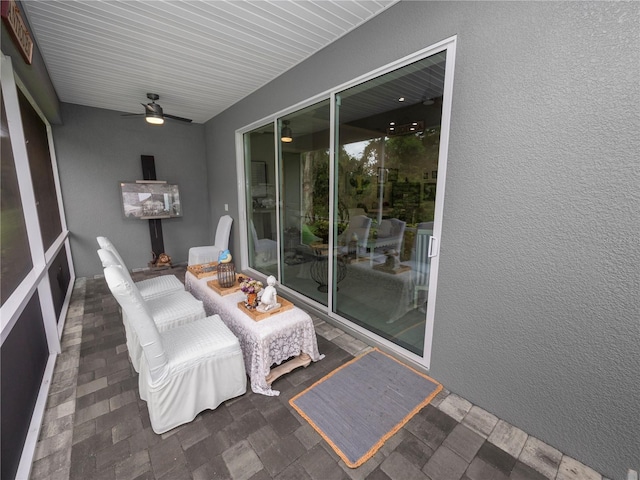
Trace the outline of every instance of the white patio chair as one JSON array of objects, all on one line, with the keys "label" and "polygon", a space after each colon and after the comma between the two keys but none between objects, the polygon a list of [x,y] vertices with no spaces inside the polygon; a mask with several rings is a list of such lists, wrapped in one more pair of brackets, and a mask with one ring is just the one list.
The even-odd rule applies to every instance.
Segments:
[{"label": "white patio chair", "polygon": [[[184,291],[184,284],[174,275],[162,275],[157,277],[143,280],[135,283],[143,298],[148,299],[161,297],[171,292],[175,292]],[[113,264],[120,265],[131,281],[133,281],[125,264],[117,250],[110,240],[106,237],[102,236],[98,236],[97,241],[101,249],[105,250],[111,253],[113,258],[107,256],[108,264],[105,264],[105,260],[100,256],[104,267]]]},{"label": "white patio chair", "polygon": [[140,339],[144,353],[140,365],[139,386],[140,398],[147,402],[151,426],[154,432],[160,434],[191,421],[203,410],[214,409],[223,402],[245,393],[247,382],[242,352],[238,340],[216,314],[165,332],[159,331],[147,306],[133,285],[123,274],[120,267],[106,267],[105,278],[110,289],[123,311],[131,320],[131,324]]},{"label": "white patio chair", "polygon": [[229,215],[225,215],[220,218],[217,226],[214,245],[210,246],[205,246],[193,247],[189,249],[188,261],[188,265],[193,265],[214,262],[218,260],[218,256],[220,252],[228,249],[231,228],[234,219]]},{"label": "white patio chair", "polygon": [[[141,300],[145,302],[159,331],[163,332],[184,324],[206,317],[203,303],[184,290],[167,292],[163,296],[145,299],[136,285],[132,280],[126,269],[119,265],[111,252],[101,248],[98,253],[105,268],[110,267],[118,268],[125,279],[132,284],[132,288],[140,294]],[[126,344],[131,362],[136,372],[140,372],[140,361],[143,350],[135,330],[131,325],[131,321],[127,313],[123,311],[123,321],[126,337]]]}]

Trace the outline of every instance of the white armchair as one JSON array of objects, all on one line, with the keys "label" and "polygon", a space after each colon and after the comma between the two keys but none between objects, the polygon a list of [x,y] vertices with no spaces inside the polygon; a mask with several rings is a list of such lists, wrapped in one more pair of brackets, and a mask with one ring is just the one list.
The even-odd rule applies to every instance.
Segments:
[{"label": "white armchair", "polygon": [[[162,297],[168,293],[184,291],[184,284],[174,275],[164,275],[144,280],[135,283],[143,298],[149,299]],[[122,267],[126,276],[132,281],[128,270],[116,248],[107,237],[102,236],[98,236],[97,241],[101,249],[107,251],[112,255],[102,255],[98,252],[104,267],[111,265],[118,265]]]},{"label": "white armchair", "polygon": [[[139,294],[142,302],[146,304],[153,319],[159,331],[163,332],[184,324],[206,317],[203,303],[184,290],[167,292],[162,296],[145,299],[127,271],[121,265],[117,264],[115,257],[111,252],[101,248],[98,253],[105,268],[110,267],[119,269],[121,274],[132,286],[131,288]],[[127,313],[123,311],[123,321],[126,337],[126,344],[131,362],[136,372],[140,372],[140,363],[143,350],[135,330],[131,325],[132,321]]]},{"label": "white armchair", "polygon": [[131,324],[139,337],[144,351],[140,367],[139,384],[140,397],[147,402],[151,426],[154,432],[160,434],[193,420],[200,411],[214,409],[223,402],[246,392],[246,376],[242,352],[238,340],[216,314],[165,332],[159,332],[149,310],[137,291],[118,267],[106,267],[105,278],[111,291],[123,310],[131,320]]},{"label": "white armchair", "polygon": [[205,246],[193,247],[189,249],[188,261],[188,265],[193,265],[213,262],[217,261],[220,252],[228,249],[230,234],[233,221],[232,217],[228,215],[225,215],[220,218],[217,226],[214,245],[210,246]]}]

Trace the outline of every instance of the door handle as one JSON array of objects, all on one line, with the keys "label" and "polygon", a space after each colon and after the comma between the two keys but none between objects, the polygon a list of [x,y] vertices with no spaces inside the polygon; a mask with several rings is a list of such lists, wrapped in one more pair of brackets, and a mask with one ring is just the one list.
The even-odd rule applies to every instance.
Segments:
[{"label": "door handle", "polygon": [[432,236],[429,237],[428,254],[428,258],[432,258],[438,255],[438,242],[436,237]]}]

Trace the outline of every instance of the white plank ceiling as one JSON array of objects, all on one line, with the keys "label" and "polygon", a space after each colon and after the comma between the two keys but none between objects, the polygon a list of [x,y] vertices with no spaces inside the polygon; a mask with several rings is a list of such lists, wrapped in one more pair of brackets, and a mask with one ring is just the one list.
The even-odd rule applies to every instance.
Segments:
[{"label": "white plank ceiling", "polygon": [[203,123],[395,3],[398,0],[197,0],[76,0],[50,0],[46,1],[22,1],[23,7],[59,98],[63,102],[133,113],[143,113],[147,92],[158,93],[164,113],[192,119],[197,123]]}]

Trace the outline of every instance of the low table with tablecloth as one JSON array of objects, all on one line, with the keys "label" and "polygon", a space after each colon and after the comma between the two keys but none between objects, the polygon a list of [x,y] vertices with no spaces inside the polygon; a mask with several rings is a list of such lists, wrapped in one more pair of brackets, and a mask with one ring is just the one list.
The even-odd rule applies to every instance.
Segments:
[{"label": "low table with tablecloth", "polygon": [[[255,321],[238,307],[238,303],[244,301],[245,295],[239,291],[222,296],[207,285],[211,277],[199,279],[188,271],[185,277],[185,289],[203,302],[207,315],[218,314],[229,328],[239,339],[244,358],[246,370],[250,377],[252,392],[271,396],[280,394],[271,388],[271,382],[282,372],[286,372],[297,366],[306,366],[312,361],[318,361],[325,356],[319,354],[314,326],[309,314],[297,307],[278,313],[259,321]],[[288,368],[281,364],[289,359]],[[272,371],[271,365],[282,365]]]}]

